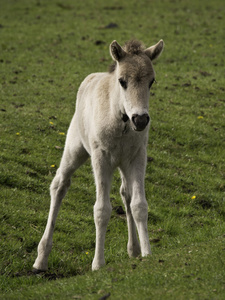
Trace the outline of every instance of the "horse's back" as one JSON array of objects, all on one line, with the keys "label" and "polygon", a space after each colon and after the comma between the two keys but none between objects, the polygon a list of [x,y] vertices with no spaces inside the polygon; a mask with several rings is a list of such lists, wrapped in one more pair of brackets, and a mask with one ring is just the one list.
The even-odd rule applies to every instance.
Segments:
[{"label": "horse's back", "polygon": [[[104,81],[106,81],[107,77],[107,73],[103,72],[97,72],[99,73],[94,73],[90,74],[84,79],[79,88],[77,96],[77,103],[79,103],[81,101],[90,101],[93,97],[94,95],[96,98],[97,94],[96,93],[99,88],[103,85]],[[103,80],[103,84],[102,82]]]},{"label": "horse's back", "polygon": [[[109,73],[93,73],[88,75],[81,84],[77,93],[76,108],[74,119],[74,130],[79,132],[79,135],[85,147],[91,155],[91,150],[93,141],[104,139],[106,143],[106,141],[108,138],[108,128],[114,127],[113,124],[113,120],[112,113],[110,109],[110,93],[111,95],[110,86],[110,78]],[[102,133],[104,136],[103,138]]]}]

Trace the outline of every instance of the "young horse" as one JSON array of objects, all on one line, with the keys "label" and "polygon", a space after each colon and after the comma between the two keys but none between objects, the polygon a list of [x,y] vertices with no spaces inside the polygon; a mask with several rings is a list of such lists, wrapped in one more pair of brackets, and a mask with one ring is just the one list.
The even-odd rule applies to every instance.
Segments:
[{"label": "young horse", "polygon": [[[35,271],[43,271],[47,270],[48,257],[51,251],[53,235],[56,219],[61,203],[70,185],[70,179],[75,170],[80,167],[90,155],[96,184],[96,202],[94,206],[94,219],[96,230],[96,243],[95,254],[92,264],[92,270],[96,270],[105,264],[104,253],[104,248],[106,229],[111,214],[110,191],[110,186],[113,173],[116,167],[119,168],[122,180],[120,191],[122,199],[126,209],[128,229],[128,243],[127,248],[129,256],[137,256],[141,253],[143,257],[151,254],[147,228],[148,211],[144,188],[144,181],[146,165],[146,148],[148,140],[148,133],[150,124],[149,107],[150,86],[155,82],[155,73],[151,62],[160,55],[163,49],[163,42],[161,39],[155,46],[145,49],[139,41],[130,41],[123,48],[114,40],[110,46],[110,51],[114,64],[108,73],[98,73],[90,74],[82,83],[77,94],[76,111],[71,122],[68,132],[64,151],[60,165],[50,187],[51,197],[51,204],[46,228],[38,247],[38,256],[33,266]],[[137,236],[136,227],[139,235],[140,245]]]}]

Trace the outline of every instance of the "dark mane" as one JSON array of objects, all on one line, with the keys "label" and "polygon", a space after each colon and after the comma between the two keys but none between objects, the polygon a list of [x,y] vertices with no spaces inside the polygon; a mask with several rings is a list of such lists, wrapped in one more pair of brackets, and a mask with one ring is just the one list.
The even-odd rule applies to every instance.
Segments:
[{"label": "dark mane", "polygon": [[116,61],[114,61],[109,67],[108,71],[109,73],[113,73],[115,71],[116,67]]},{"label": "dark mane", "polygon": [[145,49],[143,44],[141,44],[143,43],[137,40],[131,40],[126,42],[123,48],[127,53],[134,55],[138,55],[144,52],[144,48]]},{"label": "dark mane", "polygon": [[[134,40],[127,41],[123,47],[124,51],[128,53],[129,54],[134,55],[138,55],[144,52],[145,47],[144,47],[143,43],[137,40],[133,39]],[[116,62],[114,61],[109,67],[109,73],[111,73],[115,71],[116,67]]]}]

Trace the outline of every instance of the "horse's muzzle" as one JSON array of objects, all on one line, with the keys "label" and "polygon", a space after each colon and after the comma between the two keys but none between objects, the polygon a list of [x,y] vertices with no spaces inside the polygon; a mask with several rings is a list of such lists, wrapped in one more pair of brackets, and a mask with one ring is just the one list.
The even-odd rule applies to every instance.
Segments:
[{"label": "horse's muzzle", "polygon": [[136,132],[137,131],[141,131],[145,129],[148,124],[150,120],[150,118],[148,114],[139,115],[137,114],[133,114],[132,117],[132,121],[135,127]]}]

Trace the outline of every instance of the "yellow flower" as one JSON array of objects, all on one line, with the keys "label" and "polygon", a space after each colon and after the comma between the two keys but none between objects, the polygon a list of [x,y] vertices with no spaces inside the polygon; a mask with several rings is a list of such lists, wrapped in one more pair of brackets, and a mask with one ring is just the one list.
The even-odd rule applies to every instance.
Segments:
[{"label": "yellow flower", "polygon": [[59,132],[59,135],[65,135],[65,133],[63,132]]},{"label": "yellow flower", "polygon": [[15,134],[18,136],[21,134],[18,132]]},{"label": "yellow flower", "polygon": [[193,200],[197,197],[195,195],[190,198]]},{"label": "yellow flower", "polygon": [[52,166],[51,164],[51,168],[55,168],[55,167],[54,163]]},{"label": "yellow flower", "polygon": [[87,256],[89,253],[87,250],[86,252],[85,252]]},{"label": "yellow flower", "polygon": [[200,119],[203,119],[203,116],[199,116],[196,118]]},{"label": "yellow flower", "polygon": [[54,125],[54,123],[53,122],[49,122],[50,125]]}]

